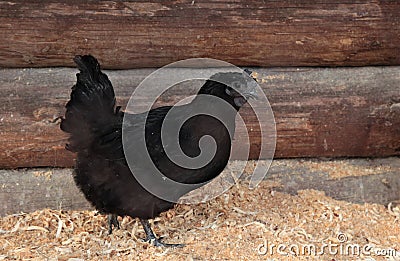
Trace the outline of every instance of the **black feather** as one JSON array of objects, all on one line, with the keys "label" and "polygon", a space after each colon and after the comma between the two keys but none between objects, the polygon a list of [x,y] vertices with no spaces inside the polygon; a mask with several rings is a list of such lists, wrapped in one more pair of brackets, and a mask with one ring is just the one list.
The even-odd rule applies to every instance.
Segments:
[{"label": "black feather", "polygon": [[[152,195],[139,184],[132,174],[126,162],[122,145],[122,125],[124,113],[120,111],[120,107],[115,106],[116,101],[113,87],[107,76],[101,72],[99,64],[95,58],[89,55],[76,56],[74,60],[78,67],[77,81],[72,89],[70,101],[66,104],[66,112],[61,124],[61,129],[70,134],[69,143],[66,148],[71,151],[77,152],[77,157],[74,178],[77,185],[93,206],[102,212],[115,215],[137,217],[143,219],[154,218],[162,212],[172,208],[174,204]],[[162,173],[172,179],[184,183],[196,183],[208,181],[220,174],[228,162],[231,146],[230,132],[234,132],[234,123],[236,113],[229,118],[231,130],[226,129],[224,125],[213,117],[204,115],[198,115],[185,122],[180,131],[180,143],[184,152],[189,156],[194,157],[200,153],[198,145],[199,139],[205,135],[211,135],[217,142],[217,153],[210,163],[199,169],[187,169],[174,164],[166,155],[161,142],[161,128],[164,119],[171,107],[165,106],[150,110],[146,122],[146,144],[153,162]],[[230,97],[225,90],[228,86],[209,79],[199,93],[217,96],[227,101],[235,107],[234,97]],[[135,124],[144,118],[144,114],[126,114],[127,120],[133,124],[128,130],[134,139],[140,132]],[[195,108],[196,98],[192,103],[178,107],[183,114]],[[138,163],[142,155],[138,154]],[[183,195],[176,195],[178,198]]]}]

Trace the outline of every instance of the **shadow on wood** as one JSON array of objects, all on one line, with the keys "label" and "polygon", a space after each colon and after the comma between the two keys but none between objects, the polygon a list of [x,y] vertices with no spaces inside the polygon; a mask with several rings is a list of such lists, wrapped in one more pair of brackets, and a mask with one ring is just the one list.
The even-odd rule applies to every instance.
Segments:
[{"label": "shadow on wood", "polygon": [[[329,161],[306,160],[302,159],[292,160],[274,160],[265,180],[273,181],[277,183],[275,190],[293,194],[300,190],[311,189],[323,191],[329,196],[338,200],[343,200],[355,203],[374,203],[387,205],[388,203],[400,200],[400,158],[388,158],[369,160],[365,159]],[[76,187],[72,178],[72,169],[57,169],[41,168],[43,169],[0,170],[0,203],[0,215],[32,211],[44,208],[73,210],[91,208],[90,205]],[[229,163],[232,169],[238,164],[234,161]],[[249,177],[245,174],[243,178]]]}]

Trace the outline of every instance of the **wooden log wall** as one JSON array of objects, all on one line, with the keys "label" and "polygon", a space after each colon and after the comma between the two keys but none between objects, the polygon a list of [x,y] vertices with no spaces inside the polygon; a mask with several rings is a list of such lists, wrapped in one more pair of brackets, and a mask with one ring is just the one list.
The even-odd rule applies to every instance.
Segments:
[{"label": "wooden log wall", "polygon": [[[302,0],[298,1],[196,1],[65,1],[46,0],[42,1],[0,1],[0,68],[0,145],[0,168],[47,167],[73,167],[74,154],[65,151],[66,135],[59,130],[59,118],[64,112],[64,107],[75,79],[76,69],[63,68],[73,66],[72,59],[76,54],[94,54],[101,62],[104,69],[128,69],[121,71],[106,71],[114,85],[119,103],[124,106],[136,85],[156,68],[185,58],[208,57],[222,60],[241,66],[265,68],[254,68],[274,111],[277,130],[276,158],[313,157],[377,157],[400,156],[400,1],[389,0],[321,1]],[[346,163],[356,168],[361,164],[383,166],[384,171],[366,176],[332,179],[327,172],[304,167],[301,160],[275,160],[268,178],[282,182],[281,190],[290,193],[309,188],[322,190],[334,198],[360,203],[367,202],[386,204],[399,198],[398,157]],[[46,207],[69,209],[85,208],[89,206],[74,185],[68,169],[0,170],[0,215]],[[245,108],[242,112],[250,131],[251,158],[257,158],[260,140],[256,122],[250,110]],[[156,105],[171,104],[185,97],[186,92],[172,91],[168,99],[161,99]],[[244,129],[238,129],[235,142],[241,146]],[[321,163],[322,170],[332,169],[331,164]],[[188,85],[189,92],[194,90]],[[353,68],[347,66],[365,66]]]},{"label": "wooden log wall", "polygon": [[[391,0],[319,1],[304,0],[300,1],[172,1],[63,1],[44,0],[40,1],[0,1],[0,67],[51,67],[73,66],[71,58],[77,54],[91,53],[100,59],[104,68],[123,69],[159,67],[184,58],[207,57],[224,60],[240,66],[267,66],[271,69],[257,69],[263,88],[273,107],[278,131],[276,157],[378,157],[400,155],[400,120],[399,67],[375,67],[326,69],[298,67],[293,66],[349,66],[400,65],[400,2]],[[74,155],[65,151],[66,136],[59,130],[56,118],[62,114],[77,70],[62,68],[44,69],[0,69],[0,101],[3,108],[0,112],[0,168],[49,166],[72,167]],[[125,104],[134,88],[153,68],[109,72],[121,105]],[[251,159],[257,156],[260,138],[254,118],[248,109],[244,109],[243,114],[251,130]],[[158,106],[180,100],[184,96],[177,92],[168,100],[161,100]],[[241,144],[244,130],[239,129],[237,143]],[[284,66],[292,69],[281,69],[272,66]]]},{"label": "wooden log wall", "polygon": [[319,1],[306,0],[298,1],[164,1],[63,1],[46,0],[42,1],[0,1],[0,67],[33,67],[72,66],[71,58],[77,54],[91,53],[104,61],[105,68],[130,68],[159,67],[177,60],[196,57],[208,57],[224,60],[240,66],[343,66],[400,65],[400,2],[391,0]]},{"label": "wooden log wall", "polygon": [[[359,68],[272,68],[268,69],[254,68],[262,87],[272,106],[275,116],[277,131],[277,146],[275,156],[279,158],[296,157],[381,157],[400,155],[400,67],[363,67]],[[59,129],[59,123],[56,119],[64,113],[64,106],[69,98],[70,89],[75,82],[76,69],[63,68],[50,69],[0,69],[0,103],[2,107],[0,114],[0,168],[33,167],[44,166],[73,167],[73,155],[65,150],[66,136]],[[153,71],[151,68],[119,71],[106,71],[114,85],[118,103],[124,106],[135,88],[143,78]],[[251,158],[257,157],[260,141],[257,124],[249,109],[243,109],[242,114],[250,128]],[[161,99],[158,105],[171,104],[186,97],[191,90],[190,84],[187,92],[171,91],[166,99]],[[240,145],[244,129],[238,129],[236,142]]]}]

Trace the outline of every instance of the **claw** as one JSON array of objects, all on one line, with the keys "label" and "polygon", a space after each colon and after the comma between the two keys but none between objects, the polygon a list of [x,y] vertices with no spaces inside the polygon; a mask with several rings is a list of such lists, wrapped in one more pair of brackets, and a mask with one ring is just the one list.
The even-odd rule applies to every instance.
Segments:
[{"label": "claw", "polygon": [[162,242],[162,237],[156,238],[157,237],[151,238],[146,237],[145,239],[141,239],[142,241],[150,244],[156,247],[164,247],[177,248],[181,248],[185,246],[185,244],[171,244]]},{"label": "claw", "polygon": [[146,238],[141,240],[144,242],[147,242],[157,247],[163,247],[180,248],[185,246],[185,244],[173,244],[163,243],[162,240],[163,237],[161,237],[157,238],[154,234],[152,230],[148,221],[146,220],[140,219],[142,225],[144,229],[146,234]]}]

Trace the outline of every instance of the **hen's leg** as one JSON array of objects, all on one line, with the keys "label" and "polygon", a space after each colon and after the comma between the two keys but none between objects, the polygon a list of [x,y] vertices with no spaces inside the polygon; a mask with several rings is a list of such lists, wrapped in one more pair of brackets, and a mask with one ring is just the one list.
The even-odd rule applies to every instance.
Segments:
[{"label": "hen's leg", "polygon": [[120,225],[118,220],[117,219],[117,215],[113,214],[109,214],[108,217],[108,227],[109,225],[108,233],[111,234],[112,234],[112,227],[114,226],[116,228],[120,229]]},{"label": "hen's leg", "polygon": [[140,221],[144,229],[146,234],[146,238],[143,240],[146,242],[148,242],[155,246],[160,247],[182,247],[185,245],[183,244],[169,244],[161,242],[161,239],[163,238],[157,238],[154,234],[148,221],[149,220],[141,219],[140,220]]}]

